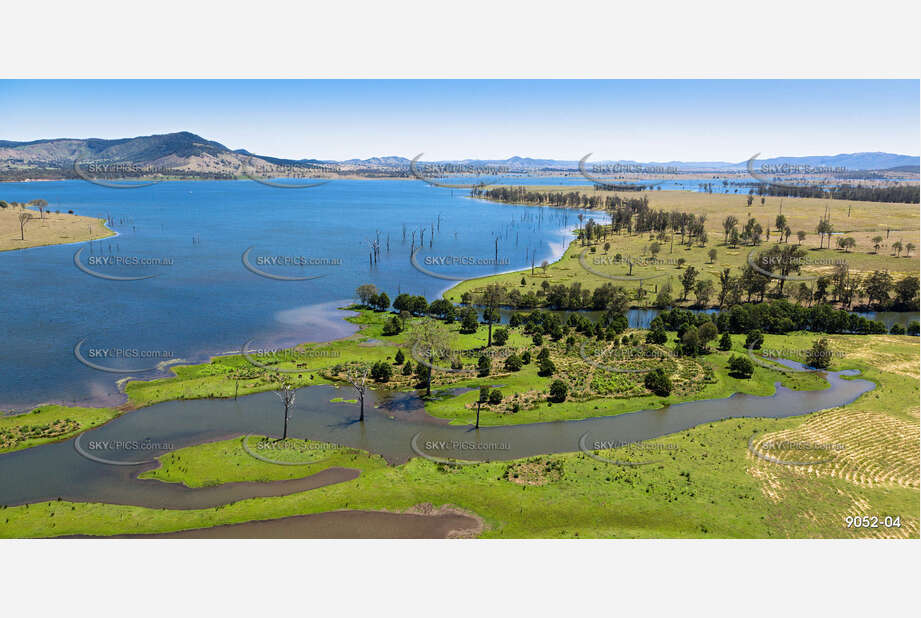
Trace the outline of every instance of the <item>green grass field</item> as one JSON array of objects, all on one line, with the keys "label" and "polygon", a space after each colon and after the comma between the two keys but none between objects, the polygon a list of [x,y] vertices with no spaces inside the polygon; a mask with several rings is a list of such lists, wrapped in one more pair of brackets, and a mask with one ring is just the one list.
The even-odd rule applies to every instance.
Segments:
[{"label": "green grass field", "polygon": [[[356,451],[337,453],[327,460],[307,467],[281,466],[257,461],[243,451],[240,438],[182,449],[162,457],[163,466],[144,476],[193,486],[247,480],[278,480],[336,465],[362,470],[359,479],[289,496],[246,500],[211,509],[172,510],[57,501],[0,509],[0,537],[35,537],[81,534],[155,533],[343,509],[404,511],[420,503],[451,505],[479,514],[488,526],[481,536],[492,538],[863,538],[872,537],[919,538],[918,339],[902,336],[869,337],[830,335],[834,348],[847,352],[834,360],[833,369],[856,368],[879,386],[847,406],[789,419],[731,419],[663,437],[646,444],[668,454],[661,463],[630,468],[598,462],[581,453],[543,456],[524,460],[453,467],[415,458],[402,466],[388,466],[381,458]],[[761,439],[836,441],[848,446],[832,463],[795,469],[753,457],[746,446],[753,435]],[[847,529],[845,516],[899,516],[901,527],[884,529]],[[765,349],[811,345],[817,334],[765,337]],[[626,461],[637,453],[628,448],[602,453]]]},{"label": "green grass field", "polygon": [[0,453],[13,451],[68,439],[78,434],[105,423],[119,415],[121,411],[111,408],[68,407],[59,405],[46,405],[36,408],[28,413],[14,416],[0,417]]}]

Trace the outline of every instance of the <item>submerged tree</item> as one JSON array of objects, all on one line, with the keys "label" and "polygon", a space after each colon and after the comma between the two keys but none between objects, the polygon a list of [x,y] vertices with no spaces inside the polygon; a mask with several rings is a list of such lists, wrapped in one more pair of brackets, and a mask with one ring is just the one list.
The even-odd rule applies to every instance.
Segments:
[{"label": "submerged tree", "polygon": [[367,380],[370,373],[370,367],[364,363],[353,364],[346,367],[346,379],[355,390],[359,401],[360,409],[359,423],[364,421],[364,400],[367,388]]},{"label": "submerged tree", "polygon": [[295,404],[296,392],[293,386],[286,379],[281,379],[276,384],[275,394],[280,398],[284,408],[284,417],[283,434],[281,440],[285,440],[287,436],[289,413]]}]

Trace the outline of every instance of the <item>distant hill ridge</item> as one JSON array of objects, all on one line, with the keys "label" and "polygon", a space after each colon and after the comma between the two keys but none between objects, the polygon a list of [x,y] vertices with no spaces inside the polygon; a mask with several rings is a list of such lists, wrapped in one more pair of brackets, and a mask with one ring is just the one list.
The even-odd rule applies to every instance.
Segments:
[{"label": "distant hill ridge", "polygon": [[[309,168],[321,165],[335,165],[343,171],[382,170],[408,170],[411,159],[401,156],[385,156],[337,161],[312,158],[292,159],[255,154],[245,149],[232,150],[221,144],[187,131],[173,133],[116,139],[80,138],[41,139],[23,142],[0,140],[0,177],[8,176],[10,172],[26,173],[30,170],[63,170],[73,166],[74,161],[100,160],[166,167],[188,173],[229,173],[247,164],[266,165],[285,165]],[[859,152],[846,154],[756,159],[755,165],[791,165],[842,168],[855,171],[865,170],[918,171],[921,157],[881,152]],[[506,159],[471,159],[424,162],[487,167],[500,167],[510,171],[577,170],[579,161],[513,156]],[[685,171],[742,171],[748,162],[639,162],[631,160],[589,160],[589,167],[598,164],[667,167]]]}]

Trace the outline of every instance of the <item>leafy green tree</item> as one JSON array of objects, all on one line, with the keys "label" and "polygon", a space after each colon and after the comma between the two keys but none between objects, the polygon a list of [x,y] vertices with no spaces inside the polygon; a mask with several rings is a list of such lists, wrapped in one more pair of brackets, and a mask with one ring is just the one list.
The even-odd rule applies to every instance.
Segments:
[{"label": "leafy green tree", "polygon": [[493,339],[494,343],[498,346],[504,346],[508,340],[509,334],[507,329],[501,328],[497,328],[494,334]]},{"label": "leafy green tree", "polygon": [[356,289],[356,294],[362,306],[371,307],[371,299],[378,294],[377,288],[372,284],[363,284]]},{"label": "leafy green tree", "polygon": [[646,343],[662,345],[667,342],[668,336],[664,328],[661,323],[655,325],[652,330],[649,331],[646,336]]},{"label": "leafy green tree", "polygon": [[698,333],[699,345],[705,349],[708,347],[710,341],[714,340],[718,334],[718,331],[715,324],[711,321],[707,321],[699,326]]},{"label": "leafy green tree", "polygon": [[370,374],[373,380],[380,383],[389,381],[391,378],[393,373],[390,364],[383,361],[378,361],[372,366]]},{"label": "leafy green tree", "polygon": [[568,393],[568,386],[564,381],[557,379],[551,383],[549,390],[549,400],[556,403],[564,402]]},{"label": "leafy green tree", "polygon": [[870,302],[881,305],[885,305],[889,300],[889,294],[893,287],[893,279],[888,271],[875,271],[868,276],[864,283],[864,288]]},{"label": "leafy green tree", "polygon": [[515,354],[512,354],[506,358],[504,362],[504,367],[506,371],[514,371],[512,372],[520,371],[522,367],[522,359]]},{"label": "leafy green tree", "polygon": [[484,291],[482,297],[482,303],[484,307],[484,319],[488,326],[488,337],[487,346],[492,346],[492,334],[493,324],[500,319],[499,308],[505,297],[505,289],[497,284],[489,284]]},{"label": "leafy green tree", "polygon": [[724,351],[729,351],[732,347],[732,341],[729,332],[724,332],[721,337],[718,347],[719,350]]},{"label": "leafy green tree", "polygon": [[461,311],[462,318],[461,321],[461,332],[465,334],[470,334],[476,332],[478,325],[477,315],[476,310],[471,307],[467,307]]},{"label": "leafy green tree", "polygon": [[751,349],[761,349],[764,339],[763,335],[761,331],[757,329],[753,329],[747,333],[745,343],[745,347]]},{"label": "leafy green tree", "polygon": [[750,379],[754,372],[754,365],[750,359],[744,356],[740,356],[732,355],[729,360],[728,365],[730,375],[737,378]]},{"label": "leafy green tree", "polygon": [[402,375],[407,376],[412,375],[413,371],[413,365],[411,361],[407,361],[404,365],[402,371]]},{"label": "leafy green tree", "polygon": [[394,359],[394,363],[399,366],[403,364],[405,360],[404,352],[400,349],[398,349]]},{"label": "leafy green tree", "polygon": [[556,369],[555,365],[549,358],[545,358],[540,360],[539,364],[539,368],[538,375],[545,377],[551,376],[555,373]]},{"label": "leafy green tree", "polygon": [[910,275],[901,280],[894,286],[896,298],[896,302],[903,307],[907,308],[915,304],[919,291],[919,277],[915,275]]},{"label": "leafy green tree", "polygon": [[644,386],[655,394],[661,396],[667,396],[671,393],[672,387],[672,382],[668,376],[662,368],[657,368],[645,374],[644,381]]},{"label": "leafy green tree", "polygon": [[503,396],[500,390],[495,389],[490,392],[488,401],[490,405],[497,405],[501,403],[503,399]]},{"label": "leafy green tree", "polygon": [[806,355],[806,364],[817,369],[826,369],[830,365],[831,359],[831,351],[828,340],[825,337],[814,342],[811,348]]},{"label": "leafy green tree", "polygon": [[478,360],[478,374],[481,378],[489,375],[491,370],[491,360],[485,355],[481,355]]},{"label": "leafy green tree", "polygon": [[397,316],[392,316],[385,324],[382,330],[382,334],[385,336],[393,336],[398,334],[403,331],[403,325]]},{"label": "leafy green tree", "polygon": [[684,292],[683,300],[687,300],[687,296],[690,290],[693,289],[698,275],[698,271],[693,266],[689,266],[683,273],[681,278],[681,282]]}]

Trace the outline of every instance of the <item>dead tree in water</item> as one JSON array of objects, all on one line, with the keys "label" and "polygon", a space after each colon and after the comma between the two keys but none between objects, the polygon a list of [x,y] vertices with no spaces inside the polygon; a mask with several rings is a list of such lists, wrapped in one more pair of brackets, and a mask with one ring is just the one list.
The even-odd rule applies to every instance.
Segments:
[{"label": "dead tree in water", "polygon": [[281,379],[277,384],[276,394],[282,402],[284,407],[284,422],[283,435],[281,440],[285,440],[287,436],[288,423],[289,417],[289,411],[294,407],[295,403],[296,392],[293,387],[287,382]]},{"label": "dead tree in water", "polygon": [[346,370],[346,379],[355,390],[359,400],[360,408],[360,415],[359,422],[364,422],[364,400],[367,387],[367,380],[370,369],[368,365],[361,363],[360,364],[348,366]]}]

